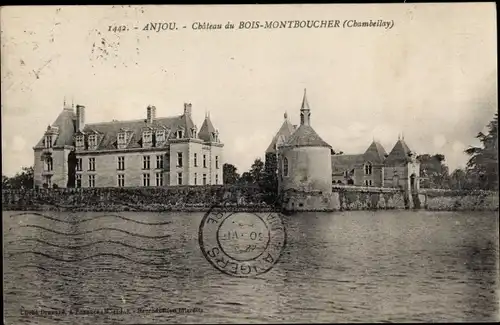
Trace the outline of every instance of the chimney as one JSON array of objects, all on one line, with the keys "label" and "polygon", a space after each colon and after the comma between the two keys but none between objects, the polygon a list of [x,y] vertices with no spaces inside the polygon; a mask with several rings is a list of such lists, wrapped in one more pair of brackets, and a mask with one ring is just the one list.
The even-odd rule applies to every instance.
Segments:
[{"label": "chimney", "polygon": [[81,105],[77,105],[76,108],[76,130],[81,132],[83,129],[85,125],[85,106]]},{"label": "chimney", "polygon": [[190,103],[184,103],[184,114],[187,116],[191,116],[192,110],[192,104]]},{"label": "chimney", "polygon": [[147,108],[147,123],[151,125],[156,118],[156,107],[154,106],[149,105]]}]

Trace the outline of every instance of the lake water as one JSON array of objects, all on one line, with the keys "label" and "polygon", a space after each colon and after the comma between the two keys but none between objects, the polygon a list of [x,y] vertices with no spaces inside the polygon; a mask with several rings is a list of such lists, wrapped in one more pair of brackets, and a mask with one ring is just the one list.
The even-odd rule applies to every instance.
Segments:
[{"label": "lake water", "polygon": [[[307,213],[284,217],[287,234],[287,243],[280,260],[270,271],[255,278],[237,278],[221,273],[204,258],[198,243],[198,229],[204,213],[144,213],[126,212],[118,214],[44,212],[45,217],[36,214],[3,211],[4,247],[4,314],[6,324],[73,324],[192,323],[199,322],[222,323],[297,322],[408,322],[499,321],[498,281],[499,275],[498,214],[494,212],[362,211],[327,213]],[[191,313],[166,311],[173,308],[187,308]],[[138,310],[149,307],[149,312]]]}]

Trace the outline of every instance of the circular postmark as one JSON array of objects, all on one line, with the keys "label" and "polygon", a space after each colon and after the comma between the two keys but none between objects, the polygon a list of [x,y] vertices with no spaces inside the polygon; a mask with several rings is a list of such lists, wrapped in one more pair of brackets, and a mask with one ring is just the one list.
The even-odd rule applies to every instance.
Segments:
[{"label": "circular postmark", "polygon": [[286,231],[280,214],[274,212],[270,213],[236,212],[225,212],[223,207],[219,209],[211,209],[202,219],[199,229],[199,242],[200,248],[206,259],[213,267],[226,274],[238,277],[251,277],[268,272],[278,261],[286,244]]}]

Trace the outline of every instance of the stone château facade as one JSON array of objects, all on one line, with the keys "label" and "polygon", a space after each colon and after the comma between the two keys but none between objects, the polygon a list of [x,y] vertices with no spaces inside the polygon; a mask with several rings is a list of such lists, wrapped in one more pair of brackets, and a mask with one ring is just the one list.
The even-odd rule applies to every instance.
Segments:
[{"label": "stone ch\u00e2teau facade", "polygon": [[191,117],[192,105],[186,103],[182,114],[169,117],[156,117],[156,106],[147,106],[145,119],[91,123],[87,124],[85,120],[85,107],[80,104],[75,107],[66,104],[53,124],[48,126],[46,132],[34,148],[34,187],[122,187],[223,184],[223,145],[220,141],[218,133],[207,114],[199,132]]}]

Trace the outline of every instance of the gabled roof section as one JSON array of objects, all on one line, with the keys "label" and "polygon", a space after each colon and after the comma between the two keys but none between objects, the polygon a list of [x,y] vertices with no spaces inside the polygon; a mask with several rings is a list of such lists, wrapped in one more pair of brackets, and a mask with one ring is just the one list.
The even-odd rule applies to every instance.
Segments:
[{"label": "gabled roof section", "polygon": [[[142,135],[142,131],[149,126],[156,128],[164,127],[169,129],[174,130],[181,126],[185,127],[186,122],[184,117],[182,115],[174,117],[156,118],[153,124],[148,124],[146,119],[137,120],[105,122],[86,124],[83,131],[85,133],[96,132],[103,135],[103,139],[101,140],[97,149],[95,150],[107,150],[118,149],[117,142],[118,133],[119,133],[125,130],[132,133],[127,148],[141,148]],[[170,138],[174,136],[173,132],[170,133]]]},{"label": "gabled roof section", "polygon": [[286,112],[285,114],[285,120],[276,134],[273,138],[271,142],[266,151],[266,153],[275,153],[276,151],[276,145],[281,136],[285,141],[286,142],[290,136],[294,133],[295,129],[288,119]]},{"label": "gabled roof section", "polygon": [[216,131],[208,115],[207,114],[198,134],[198,137],[203,140],[206,141],[211,141],[212,138],[212,134]]},{"label": "gabled roof section", "polygon": [[[73,145],[73,137],[75,130],[75,123],[76,115],[72,109],[63,109],[56,119],[51,125],[58,128],[58,135],[56,141],[54,145],[55,146]],[[43,135],[35,147],[43,147],[43,142],[44,138]]]},{"label": "gabled roof section", "polygon": [[403,139],[399,139],[389,154],[384,163],[387,166],[396,166],[410,162],[411,160],[409,155],[411,151]]},{"label": "gabled roof section", "polygon": [[303,124],[290,136],[288,140],[285,144],[285,146],[298,147],[324,147],[333,148],[329,144],[324,141],[314,130],[310,125]]},{"label": "gabled roof section", "polygon": [[382,145],[378,142],[374,140],[368,148],[363,155],[363,157],[364,161],[368,161],[372,163],[378,164],[382,164],[385,161],[387,153],[386,152]]},{"label": "gabled roof section", "polygon": [[335,174],[340,174],[346,171],[349,171],[355,168],[356,165],[363,162],[363,155],[358,154],[356,155],[347,155],[341,154],[343,155],[333,155],[331,156],[332,166],[332,173]]}]

